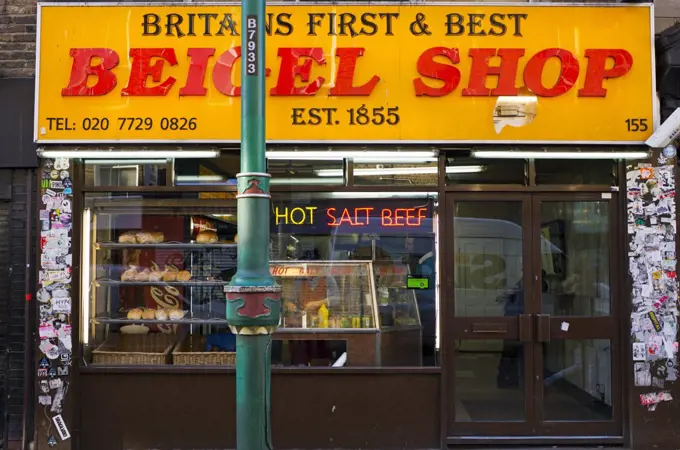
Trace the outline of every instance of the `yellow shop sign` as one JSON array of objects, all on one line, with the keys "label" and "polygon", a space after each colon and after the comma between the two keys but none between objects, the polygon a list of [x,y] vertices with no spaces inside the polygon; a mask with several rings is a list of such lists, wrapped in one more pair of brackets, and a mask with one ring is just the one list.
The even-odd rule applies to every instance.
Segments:
[{"label": "yellow shop sign", "polygon": [[[289,4],[269,6],[264,25],[267,34],[264,60],[247,68],[266,77],[267,140],[271,142],[426,142],[641,143],[651,134],[655,125],[651,13],[650,6],[468,5],[310,5]],[[36,140],[41,143],[92,142],[239,142],[240,132],[241,25],[238,5],[63,5],[41,4],[40,9],[36,128]]]}]

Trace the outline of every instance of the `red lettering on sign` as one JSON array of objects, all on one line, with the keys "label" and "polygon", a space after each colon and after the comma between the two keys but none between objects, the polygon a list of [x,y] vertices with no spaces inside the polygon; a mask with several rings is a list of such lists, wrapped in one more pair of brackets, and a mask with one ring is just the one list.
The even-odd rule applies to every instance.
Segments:
[{"label": "red lettering on sign", "polygon": [[369,96],[380,80],[380,77],[374,75],[368,82],[361,86],[353,86],[356,65],[358,57],[363,55],[365,48],[357,47],[352,48],[337,48],[336,54],[340,59],[338,66],[338,70],[335,85],[330,89],[329,94],[335,96]]},{"label": "red lettering on sign", "polygon": [[[223,53],[217,60],[213,69],[213,82],[217,90],[224,95],[234,97],[241,97],[241,87],[233,85],[232,77],[234,64],[241,56],[241,47],[237,46]],[[265,70],[265,76],[268,77],[271,71],[268,67]]]},{"label": "red lettering on sign", "polygon": [[[586,49],[585,56],[588,60],[584,87],[578,91],[578,95],[582,97],[605,97],[607,90],[602,86],[605,79],[621,77],[631,70],[633,63],[633,57],[629,52],[623,49]],[[613,59],[614,63],[612,67],[607,70],[606,66],[609,59]]]},{"label": "red lettering on sign", "polygon": [[[117,82],[116,75],[110,71],[117,66],[119,62],[119,57],[117,53],[111,49],[105,48],[72,48],[69,53],[73,59],[71,73],[67,87],[63,88],[61,92],[62,96],[98,96],[107,94],[116,86]],[[97,77],[96,83],[88,88],[88,81],[91,76]],[[100,59],[97,65],[92,65],[92,61],[96,58]]]},{"label": "red lettering on sign", "polygon": [[204,96],[207,94],[207,90],[204,85],[205,76],[209,59],[214,55],[216,49],[210,48],[189,48],[187,54],[191,61],[189,68],[185,86],[180,89],[179,94],[181,96]]},{"label": "red lettering on sign", "polygon": [[455,48],[438,47],[434,47],[424,51],[419,58],[417,62],[417,69],[419,74],[427,77],[439,80],[444,82],[443,86],[439,87],[432,87],[425,84],[421,78],[416,78],[413,82],[416,96],[422,96],[439,97],[444,96],[452,92],[458,87],[461,76],[459,69],[451,65],[438,62],[433,59],[437,56],[441,56],[447,58],[452,64],[456,64],[460,62],[459,50]]},{"label": "red lettering on sign", "polygon": [[328,210],[326,211],[327,217],[332,221],[327,224],[330,226],[338,226],[338,224],[334,215],[333,214],[336,210],[336,208],[328,208]]},{"label": "red lettering on sign", "polygon": [[[538,96],[545,97],[555,97],[563,94],[569,91],[577,81],[579,73],[579,63],[572,53],[567,50],[556,48],[542,50],[531,58],[525,67],[524,72],[524,82],[528,89]],[[545,65],[548,60],[554,57],[559,58],[561,67],[560,74],[557,80],[553,86],[549,88],[545,87],[542,82],[542,78]]]},{"label": "red lettering on sign", "polygon": [[217,90],[224,95],[228,96],[237,97],[241,95],[241,86],[235,86],[232,81],[232,70],[235,63],[241,56],[241,46],[235,47],[223,53],[218,59],[213,69],[213,82]]},{"label": "red lettering on sign", "polygon": [[[515,85],[515,80],[517,75],[519,60],[525,53],[524,49],[501,48],[501,49],[486,48],[474,49],[469,49],[469,55],[472,59],[472,64],[468,86],[462,92],[462,96],[514,96],[518,94],[519,90]],[[489,75],[496,75],[498,79],[496,88],[490,89],[486,87],[486,80]],[[500,57],[500,64],[494,68],[489,65],[491,58],[495,56]]]},{"label": "red lettering on sign", "polygon": [[[163,67],[166,61],[172,66],[176,65],[177,61],[174,49],[170,48],[148,48],[144,49],[136,48],[132,48],[129,54],[132,59],[130,76],[127,87],[122,90],[121,95],[126,96],[165,96],[174,84],[176,79],[170,76],[166,80],[161,82]],[[146,83],[148,77],[152,78],[153,82],[161,84],[149,88]],[[156,59],[152,64],[152,59]]]},{"label": "red lettering on sign", "polygon": [[[298,87],[295,86],[295,79],[299,76],[302,81],[306,83],[309,82],[313,60],[320,65],[326,65],[323,49],[319,48],[278,48],[278,55],[281,59],[280,68],[277,85],[269,91],[272,96],[313,96],[320,88],[325,80],[323,77],[318,77],[306,86]],[[304,62],[300,66],[300,58],[306,58]]]}]

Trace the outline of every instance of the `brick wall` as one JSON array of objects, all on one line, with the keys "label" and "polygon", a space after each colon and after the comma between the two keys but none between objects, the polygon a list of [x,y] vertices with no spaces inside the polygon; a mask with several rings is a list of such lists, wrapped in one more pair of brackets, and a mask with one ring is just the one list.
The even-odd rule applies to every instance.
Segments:
[{"label": "brick wall", "polygon": [[0,0],[0,78],[13,77],[33,77],[35,69],[35,60],[36,0]]},{"label": "brick wall", "polygon": [[[27,214],[29,208],[35,208],[34,200],[29,204],[29,190],[31,199],[35,199],[35,187],[33,182],[27,179],[28,170],[1,170],[0,181],[11,184],[11,190],[4,197],[0,202],[0,294],[0,360],[0,449],[6,443],[8,449],[20,448],[23,432],[24,388],[31,386],[31,379],[26,378],[24,364],[30,356],[25,346],[25,337],[24,314],[26,290],[24,277],[26,273],[26,243],[27,231],[35,228],[29,225]],[[35,257],[31,255],[31,264]]]}]

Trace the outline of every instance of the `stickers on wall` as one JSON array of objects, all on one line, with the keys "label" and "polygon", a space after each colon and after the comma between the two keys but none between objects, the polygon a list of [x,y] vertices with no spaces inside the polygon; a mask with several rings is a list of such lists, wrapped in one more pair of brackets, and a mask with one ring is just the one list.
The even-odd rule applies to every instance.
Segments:
[{"label": "stickers on wall", "polygon": [[641,163],[627,168],[627,184],[628,250],[629,268],[632,281],[632,299],[633,307],[631,318],[632,353],[635,386],[649,390],[640,395],[640,404],[653,412],[659,404],[673,400],[667,387],[677,380],[678,326],[678,292],[676,246],[677,227],[675,193],[674,155],[658,154],[657,164]]},{"label": "stickers on wall", "polygon": [[[70,163],[68,159],[59,158],[54,160],[48,159],[42,161],[41,190],[40,194],[41,208],[39,212],[40,228],[40,268],[38,274],[39,285],[37,295],[39,343],[38,348],[40,353],[37,374],[39,380],[38,405],[43,408],[54,424],[61,440],[70,439],[70,434],[65,420],[62,415],[68,388],[69,369],[72,364],[73,343],[71,318],[72,308],[71,286],[73,257],[72,253],[73,189],[70,173]],[[57,441],[54,435],[45,435],[49,447],[57,446]]]}]

